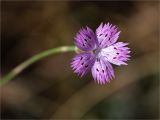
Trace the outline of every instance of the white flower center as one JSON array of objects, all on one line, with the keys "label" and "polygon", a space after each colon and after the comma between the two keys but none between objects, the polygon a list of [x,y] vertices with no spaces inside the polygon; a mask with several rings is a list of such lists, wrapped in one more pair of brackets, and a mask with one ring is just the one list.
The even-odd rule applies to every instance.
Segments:
[{"label": "white flower center", "polygon": [[117,55],[117,50],[115,50],[114,46],[110,46],[105,48],[95,50],[94,55],[95,53],[96,58],[104,57],[108,58],[112,58]]}]

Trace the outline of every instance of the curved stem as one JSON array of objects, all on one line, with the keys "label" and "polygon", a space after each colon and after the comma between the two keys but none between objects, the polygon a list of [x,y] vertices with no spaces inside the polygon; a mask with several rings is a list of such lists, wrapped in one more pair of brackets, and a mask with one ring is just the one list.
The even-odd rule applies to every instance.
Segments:
[{"label": "curved stem", "polygon": [[2,85],[13,79],[15,77],[26,68],[32,64],[50,55],[57,53],[62,53],[67,52],[76,51],[76,47],[74,46],[60,46],[62,47],[53,48],[42,52],[37,54],[37,55],[34,56],[25,61],[16,67],[3,77],[2,77],[0,81],[0,85]]}]

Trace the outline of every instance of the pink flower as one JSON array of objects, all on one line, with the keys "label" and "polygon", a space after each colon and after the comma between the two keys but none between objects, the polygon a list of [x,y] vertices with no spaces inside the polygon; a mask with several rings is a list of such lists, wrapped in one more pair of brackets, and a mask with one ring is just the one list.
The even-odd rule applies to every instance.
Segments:
[{"label": "pink flower", "polygon": [[118,31],[116,26],[112,26],[112,24],[105,24],[101,23],[101,25],[97,28],[95,34],[89,27],[83,28],[78,32],[75,38],[75,44],[78,48],[82,50],[84,52],[79,54],[74,57],[71,63],[71,66],[74,72],[81,76],[81,77],[91,71],[94,79],[96,81],[100,84],[104,84],[109,82],[115,77],[114,72],[114,71],[111,64],[110,63],[117,65],[127,65],[126,61],[128,61],[130,56],[129,54],[130,52],[129,48],[127,47],[128,43],[118,42],[117,41],[119,37],[120,31]]}]

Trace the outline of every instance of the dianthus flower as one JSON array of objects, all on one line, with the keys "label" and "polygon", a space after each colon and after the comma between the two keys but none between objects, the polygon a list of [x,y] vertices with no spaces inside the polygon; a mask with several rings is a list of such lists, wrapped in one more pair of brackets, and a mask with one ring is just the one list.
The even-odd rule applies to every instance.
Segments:
[{"label": "dianthus flower", "polygon": [[83,51],[83,52],[78,54],[72,59],[71,66],[74,72],[81,76],[81,77],[91,71],[93,76],[94,80],[98,82],[98,84],[104,84],[109,82],[115,77],[114,72],[114,71],[111,64],[110,63],[120,66],[121,65],[127,65],[126,61],[129,60],[130,54],[129,56],[130,51],[128,47],[125,46],[129,44],[127,43],[121,42],[117,42],[117,41],[119,37],[120,31],[118,31],[117,27],[112,25],[113,24],[105,24],[101,23],[99,27],[97,28],[95,34],[89,27],[83,28],[76,34],[75,40],[75,44],[79,49]]}]

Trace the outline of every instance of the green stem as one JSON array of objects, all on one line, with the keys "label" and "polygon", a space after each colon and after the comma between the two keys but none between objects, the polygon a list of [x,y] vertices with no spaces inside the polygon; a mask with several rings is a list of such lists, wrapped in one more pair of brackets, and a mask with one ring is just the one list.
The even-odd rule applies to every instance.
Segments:
[{"label": "green stem", "polygon": [[62,53],[67,52],[76,51],[76,47],[72,46],[60,46],[62,47],[53,48],[42,52],[30,58],[22,63],[16,67],[11,71],[3,77],[2,78],[0,81],[0,85],[2,85],[13,79],[15,77],[26,68],[32,64],[50,55],[57,53]]}]

